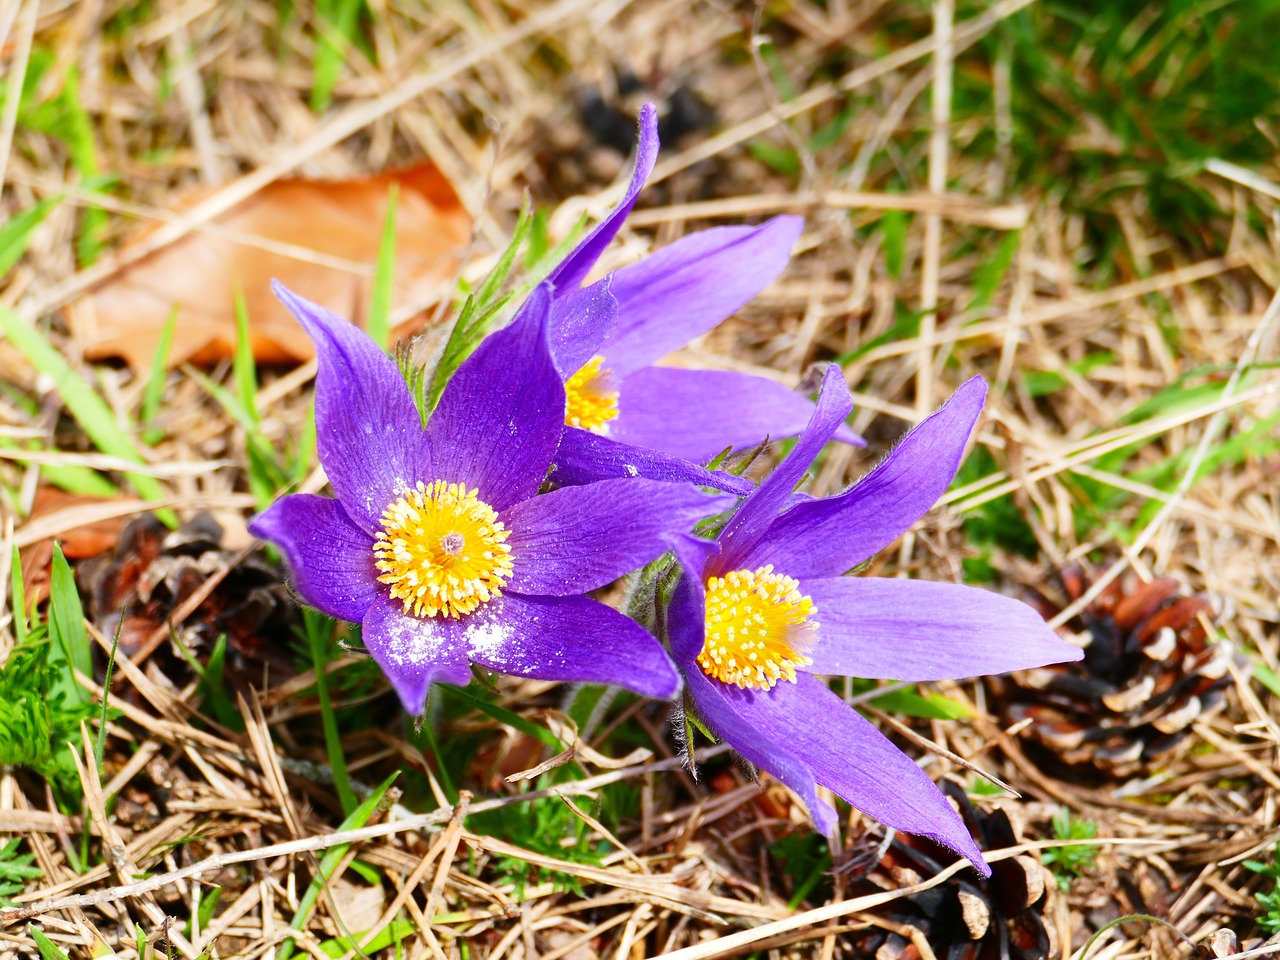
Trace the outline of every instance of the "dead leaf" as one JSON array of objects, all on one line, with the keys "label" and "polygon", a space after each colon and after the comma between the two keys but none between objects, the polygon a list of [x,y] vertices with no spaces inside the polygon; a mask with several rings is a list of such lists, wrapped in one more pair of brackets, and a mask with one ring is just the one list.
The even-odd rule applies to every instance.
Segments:
[{"label": "dead leaf", "polygon": [[[65,532],[57,538],[68,560],[82,560],[102,554],[115,546],[128,518],[118,517],[86,524]],[[54,539],[43,539],[23,548],[20,552],[24,583],[23,588],[26,603],[42,603],[48,596]],[[72,494],[50,487],[39,487],[27,522],[72,507],[106,502],[101,498]]]},{"label": "dead leaf", "polygon": [[[307,360],[315,354],[309,339],[269,290],[272,278],[363,326],[391,185],[398,184],[394,306],[414,301],[454,274],[468,238],[472,222],[449,185],[433,166],[422,165],[371,177],[344,181],[284,180],[273,183],[215,221],[216,231],[194,233],[125,269],[68,309],[73,329],[87,359],[121,356],[134,370],[148,370],[171,309],[177,304],[179,314],[168,364],[209,364],[233,355],[235,343],[234,291],[242,290],[249,315],[254,356],[261,363],[286,363]],[[311,252],[312,260],[264,248],[255,240]],[[190,207],[210,193],[206,190],[184,196],[176,206]],[[346,268],[335,259],[365,270],[365,274]]]}]

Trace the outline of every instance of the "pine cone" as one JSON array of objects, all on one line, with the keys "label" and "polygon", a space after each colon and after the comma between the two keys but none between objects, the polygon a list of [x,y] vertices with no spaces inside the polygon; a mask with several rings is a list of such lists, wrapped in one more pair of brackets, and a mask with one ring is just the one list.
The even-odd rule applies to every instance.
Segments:
[{"label": "pine cone", "polygon": [[[1083,611],[1060,628],[1062,635],[1084,641],[1085,659],[990,679],[991,700],[1008,724],[1030,718],[1029,735],[1068,766],[1087,765],[1108,777],[1127,777],[1174,758],[1193,722],[1221,710],[1230,680],[1229,663],[1234,654],[1229,642],[1210,643],[1202,620],[1216,616],[1215,605],[1205,594],[1188,595],[1178,581],[1164,576],[1145,584],[1131,571],[1116,579]],[[1027,600],[1048,620],[1086,592],[1092,579],[1079,565],[1063,569],[1057,578],[1064,596],[1057,601],[1036,590]]]},{"label": "pine cone", "polygon": [[[235,552],[222,547],[223,529],[207,514],[201,513],[172,532],[151,513],[137,518],[124,529],[114,551],[78,565],[77,576],[86,595],[89,615],[103,633],[111,637],[119,626],[121,651],[130,656],[158,629],[169,623],[176,610],[234,557]],[[209,650],[220,635],[226,634],[231,652],[254,660],[289,662],[280,658],[284,645],[264,641],[289,635],[293,606],[273,567],[259,549],[234,566],[175,632],[184,646],[195,654]]]},{"label": "pine cone", "polygon": [[[874,911],[888,921],[919,929],[939,960],[1047,960],[1051,945],[1045,914],[1053,885],[1045,869],[1034,856],[1023,855],[992,863],[993,877],[984,881],[972,870],[963,870],[938,887],[894,901]],[[898,833],[876,865],[855,884],[854,896],[906,887],[931,877],[956,860],[956,855],[926,838]],[[987,811],[975,805],[959,785],[945,780],[940,787],[956,804],[964,821],[982,850],[998,850],[1020,843],[1019,833],[1003,808]],[[857,955],[883,960],[918,960],[920,952],[905,935],[876,928],[859,935]]]}]

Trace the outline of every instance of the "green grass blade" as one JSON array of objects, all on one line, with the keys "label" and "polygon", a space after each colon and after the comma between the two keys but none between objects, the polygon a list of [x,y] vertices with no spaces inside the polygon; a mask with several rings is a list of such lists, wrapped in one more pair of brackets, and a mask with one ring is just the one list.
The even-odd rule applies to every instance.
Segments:
[{"label": "green grass blade", "polygon": [[309,414],[304,421],[297,439],[292,465],[291,476],[294,483],[301,483],[312,469],[315,461],[317,445],[317,433],[314,414],[314,400]]},{"label": "green grass blade", "polygon": [[424,716],[422,722],[416,726],[415,732],[416,736],[424,740],[432,756],[436,762],[436,775],[442,789],[449,802],[456,803],[458,796],[457,790],[452,776],[445,761],[445,756],[441,750],[429,717]]},{"label": "green grass blade", "polygon": [[27,613],[19,547],[14,546],[12,551],[11,566],[11,596],[13,620],[13,628],[16,646],[22,646],[27,640],[28,628]]},{"label": "green grass blade", "polygon": [[86,676],[92,676],[92,655],[81,604],[72,572],[58,543],[54,543],[51,567],[49,618],[49,632],[54,648],[50,656],[51,662],[61,663],[61,668],[53,694],[64,693],[68,704],[79,705],[87,702],[86,694],[76,680],[73,671],[78,671]]},{"label": "green grass blade", "polygon": [[35,926],[31,925],[28,929],[31,936],[35,941],[42,960],[69,960],[68,956],[55,944],[51,941]]},{"label": "green grass blade", "polygon": [[378,255],[370,304],[367,332],[377,345],[385,351],[388,346],[390,335],[390,319],[394,281],[396,220],[400,185],[392,183],[388,191],[388,203]]},{"label": "green grass blade", "polygon": [[249,329],[249,318],[242,290],[237,287],[234,296],[234,309],[236,325],[236,347],[233,362],[233,372],[238,398],[247,418],[247,422],[256,428],[260,422],[257,406],[257,376]]},{"label": "green grass blade", "polygon": [[139,419],[144,428],[142,440],[149,445],[154,445],[163,435],[163,431],[152,424],[158,415],[163,400],[167,376],[167,361],[170,354],[175,333],[179,309],[176,303],[171,310],[163,327],[152,360],[139,414]]},{"label": "green grass blade", "polygon": [[276,451],[261,431],[255,412],[246,408],[238,391],[233,392],[223,387],[195,369],[184,368],[189,376],[193,379],[222,406],[226,413],[245,431],[249,486],[260,510],[266,508],[288,481],[285,467],[280,462]]},{"label": "green grass blade", "polygon": [[537,739],[552,750],[560,751],[566,748],[550,731],[514,713],[488,701],[465,688],[448,685],[441,686],[448,693],[466,702],[495,720],[516,730],[527,734]]},{"label": "green grass blade", "polygon": [[[74,494],[107,498],[116,496],[119,492],[116,486],[101,473],[81,465],[44,463],[39,466],[40,476],[50,483]],[[25,450],[40,449],[40,445],[34,441],[24,444],[12,438],[0,436],[0,448],[12,450]]]},{"label": "green grass blade", "polygon": [[103,694],[99,718],[99,727],[94,745],[94,756],[100,776],[102,776],[106,734],[109,718],[109,695],[125,614],[123,610],[113,636],[112,646],[107,663],[103,683]]},{"label": "green grass blade", "polygon": [[35,229],[43,220],[49,211],[64,198],[61,194],[38,202],[9,219],[0,229],[0,276],[7,274],[25,252],[34,234]]},{"label": "green grass blade", "polygon": [[[412,921],[405,919],[395,919],[376,933],[363,948],[363,955],[372,956],[392,945],[417,934],[417,928]],[[355,950],[369,931],[364,931],[320,942],[319,948],[325,955],[335,958],[340,958]]]},{"label": "green grass blade", "polygon": [[1280,678],[1271,668],[1261,661],[1257,661],[1254,665],[1253,672],[1253,677],[1257,680],[1275,696],[1280,697]]},{"label": "green grass blade", "polygon": [[[58,104],[60,113],[55,124],[55,133],[68,145],[73,165],[84,182],[95,183],[99,181],[100,168],[93,121],[81,101],[78,68],[73,63],[67,71]],[[101,207],[89,205],[83,209],[77,245],[77,259],[81,267],[91,266],[97,259],[104,245],[102,237],[108,225],[107,213]]]},{"label": "green grass blade", "polygon": [[968,310],[982,310],[991,304],[1002,281],[1008,272],[1020,244],[1021,232],[1015,230],[1007,233],[1000,242],[994,254],[980,265],[974,276],[973,297],[969,305]]},{"label": "green grass blade", "polygon": [[582,683],[574,690],[564,711],[577,727],[579,738],[588,739],[616,697],[618,689],[601,684]]},{"label": "green grass blade", "polygon": [[524,245],[532,227],[532,208],[530,200],[526,196],[509,244],[495,267],[482,282],[476,293],[476,300],[483,305],[492,302],[511,273],[518,253]]},{"label": "green grass blade", "polygon": [[354,43],[359,14],[365,0],[336,0],[332,2],[317,4],[319,34],[313,66],[313,80],[310,101],[312,111],[318,113],[327,109],[332,99],[332,92],[344,66],[346,52]]},{"label": "green grass blade", "polygon": [[333,774],[335,787],[344,812],[349,815],[357,808],[358,802],[350,784],[340,732],[330,696],[327,675],[324,668],[329,659],[329,652],[332,647],[333,620],[312,610],[303,608],[305,631],[316,679],[316,688],[329,763]]},{"label": "green grass blade", "polygon": [[[325,887],[331,880],[338,865],[348,850],[351,844],[341,844],[328,849],[320,860],[319,870],[300,899],[298,908],[290,924],[290,929],[301,930],[309,918]],[[339,832],[357,829],[364,827],[381,803],[387,791],[398,776],[398,772],[392,774],[377,787],[355,811],[342,821],[338,828]],[[293,953],[294,943],[293,939],[285,939],[276,955],[276,960],[287,960]]]},{"label": "green grass blade", "polygon": [[[109,407],[84,379],[79,376],[44,336],[32,325],[26,323],[8,307],[0,305],[0,330],[24,355],[35,368],[52,379],[67,409],[102,453],[140,464],[143,462],[131,439],[118,425]],[[131,472],[126,474],[135,489],[144,499],[159,500],[165,496],[163,488],[153,477]]]}]

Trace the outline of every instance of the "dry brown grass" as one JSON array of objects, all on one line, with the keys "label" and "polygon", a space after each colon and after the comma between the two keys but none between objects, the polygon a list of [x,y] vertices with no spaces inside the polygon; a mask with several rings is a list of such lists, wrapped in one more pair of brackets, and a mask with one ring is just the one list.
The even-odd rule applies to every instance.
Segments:
[{"label": "dry brown grass", "polygon": [[[307,108],[315,34],[305,14],[283,29],[266,1],[161,3],[121,35],[101,28],[128,3],[18,0],[0,15],[0,52],[9,74],[38,46],[77,67],[103,170],[114,171],[129,213],[107,216],[109,244],[149,217],[163,224],[144,245],[78,270],[74,250],[83,202],[65,144],[0,117],[5,216],[68,188],[0,289],[0,301],[42,325],[77,366],[76,299],[138,257],[194,231],[280,176],[342,177],[426,159],[442,170],[477,221],[473,274],[503,242],[527,188],[561,237],[583,211],[600,214],[623,158],[591,141],[574,103],[585,84],[609,86],[616,63],[650,76],[660,96],[688,83],[717,111],[717,125],[667,147],[641,207],[607,258],[613,267],[701,226],[788,211],[805,213],[808,225],[793,265],[775,285],[679,360],[797,382],[811,362],[849,354],[892,329],[903,307],[930,311],[917,336],[892,338],[845,363],[868,451],[829,451],[813,485],[831,492],[865,470],[897,435],[966,378],[980,372],[994,385],[979,443],[991,452],[997,472],[952,494],[873,571],[954,580],[975,549],[959,526],[976,508],[1009,494],[1040,551],[1034,562],[994,551],[997,586],[1014,591],[1062,562],[1093,554],[1147,576],[1167,573],[1227,601],[1221,635],[1279,673],[1280,501],[1276,453],[1217,469],[1193,483],[1196,459],[1280,411],[1280,374],[1249,364],[1277,358],[1276,251],[1251,222],[1272,223],[1276,189],[1224,166],[1196,182],[1236,219],[1212,223],[1222,253],[1199,258],[1128,200],[1113,210],[1126,253],[1109,262],[1081,260],[1085,227],[1059,194],[1011,184],[1006,152],[979,159],[968,148],[984,122],[948,111],[949,63],[1028,0],[1003,0],[974,20],[930,19],[908,12],[892,31],[891,5],[794,2],[767,21],[795,92],[784,99],[750,46],[750,6],[670,2],[372,4],[378,67],[353,54],[323,115]],[[370,787],[396,766],[412,771],[444,801],[433,814],[386,804],[369,827],[336,833],[342,814],[326,770],[312,675],[243,683],[241,735],[202,717],[191,672],[147,656],[118,659],[103,778],[81,757],[95,865],[79,873],[70,866],[84,823],[58,813],[35,779],[8,770],[0,783],[0,836],[21,835],[44,875],[0,914],[0,955],[33,954],[28,918],[72,956],[135,956],[134,923],[171,956],[269,956],[288,938],[317,959],[322,941],[404,919],[415,929],[400,942],[410,958],[502,958],[856,956],[857,931],[889,922],[874,908],[946,880],[951,870],[910,887],[846,899],[844,875],[834,877],[830,902],[788,902],[795,890],[768,845],[803,828],[804,815],[775,784],[760,788],[719,760],[709,784],[695,784],[673,752],[663,705],[631,704],[576,749],[584,778],[545,791],[569,804],[615,782],[632,784],[639,808],[612,831],[578,804],[587,839],[615,845],[598,865],[523,849],[470,828],[465,817],[487,810],[526,809],[540,795],[510,776],[550,758],[540,743],[475,711],[460,711],[436,735],[482,739],[458,805],[448,804],[431,760],[381,698],[360,692],[387,722],[353,733],[345,745],[353,779]],[[1192,943],[1225,926],[1249,933],[1257,885],[1241,861],[1263,856],[1279,837],[1276,698],[1240,670],[1227,711],[1196,726],[1193,749],[1125,795],[1044,774],[987,713],[981,684],[938,684],[939,692],[972,708],[973,720],[918,723],[914,729],[1016,786],[1029,840],[992,860],[1053,845],[1047,822],[1060,803],[1100,825],[1098,867],[1048,910],[1057,956],[1069,957],[1098,924],[1126,912],[1160,911]],[[232,552],[248,544],[244,435],[181,370],[168,384],[164,438],[149,453],[174,510],[215,510]],[[59,397],[1,342],[0,368],[14,388],[40,397],[37,419],[0,394],[0,435],[43,438],[58,454],[0,461],[7,487],[0,554],[158,505],[127,499],[28,517],[42,461],[110,468],[59,415]],[[268,376],[258,398],[272,439],[295,435],[307,414],[310,367]],[[1230,382],[1218,396],[1171,406],[1151,419],[1127,423],[1125,415],[1191,371],[1208,368]],[[1116,929],[1093,958],[1186,956],[1168,932],[1138,922]],[[543,683],[501,680],[498,703],[540,724],[560,722],[561,692]],[[355,882],[340,867],[301,930],[288,926],[326,850],[375,870],[380,884]],[[854,117],[833,148],[805,147],[853,90],[872,92],[881,108]],[[1019,230],[1011,266],[984,307],[971,308],[976,279],[1005,232]],[[88,372],[125,420],[142,400],[139,377],[102,365]],[[1130,495],[1104,522],[1081,528],[1081,478]],[[911,212],[899,269],[891,271],[876,220],[887,210]],[[772,172],[742,147],[758,139],[800,151],[796,179]],[[223,901],[208,928],[183,930],[198,897],[218,885]],[[1142,468],[1187,450],[1168,489],[1133,478]],[[506,856],[539,868],[522,892],[500,878]],[[929,171],[908,193],[886,192],[886,168]],[[1027,390],[1026,371],[1060,373],[1066,386],[1044,397]],[[174,220],[170,198],[199,183],[213,192]],[[1147,904],[1123,884],[1127,877],[1157,877],[1159,893]],[[970,774],[941,754],[926,761],[934,777]],[[864,824],[853,810],[841,834],[856,853]],[[1083,373],[1071,364],[1104,350],[1115,360]],[[1105,452],[1132,447],[1119,470],[1098,465]],[[577,878],[580,895],[551,881],[554,872]],[[632,753],[607,737],[626,728]]]}]

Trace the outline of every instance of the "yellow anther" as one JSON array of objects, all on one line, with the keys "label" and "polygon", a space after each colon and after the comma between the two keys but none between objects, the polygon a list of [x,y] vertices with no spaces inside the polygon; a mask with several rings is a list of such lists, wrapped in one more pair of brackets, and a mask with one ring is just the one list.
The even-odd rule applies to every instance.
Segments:
[{"label": "yellow anther", "polygon": [[373,547],[380,582],[389,585],[391,598],[402,600],[405,612],[420,617],[448,616],[456,618],[470,613],[484,603],[498,596],[512,574],[513,565],[507,540],[510,533],[497,518],[497,512],[464,485],[439,480],[425,486],[421,481],[386,508],[380,520],[382,527]]},{"label": "yellow anther", "polygon": [[803,653],[813,641],[817,623],[811,619],[816,611],[810,597],[800,594],[797,580],[773,572],[772,565],[753,570],[738,570],[707,581],[704,645],[697,659],[699,666],[710,677],[742,688],[768,690],[782,678],[795,683],[796,668],[813,662]]},{"label": "yellow anther", "polygon": [[589,430],[596,433],[607,434],[609,422],[618,416],[618,390],[611,389],[614,385],[611,371],[603,366],[604,357],[595,355],[565,382],[566,402],[566,412],[565,421],[568,425]]}]

